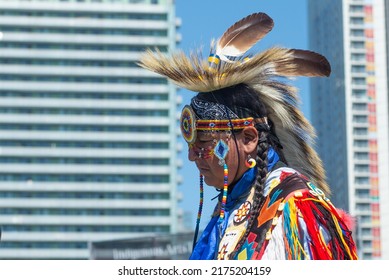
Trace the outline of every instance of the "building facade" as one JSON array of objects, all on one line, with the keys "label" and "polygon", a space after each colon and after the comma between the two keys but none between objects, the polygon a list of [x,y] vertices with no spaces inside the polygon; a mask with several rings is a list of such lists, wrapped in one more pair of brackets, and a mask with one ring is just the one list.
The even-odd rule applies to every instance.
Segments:
[{"label": "building facade", "polygon": [[8,1],[0,0],[0,225],[2,232],[0,247],[0,259],[89,259],[88,243],[116,239],[124,239],[160,233],[177,233],[180,214],[177,204],[177,110],[176,88],[165,79],[138,67],[136,63],[141,53],[148,48],[157,48],[163,52],[173,51],[179,39],[177,32],[179,21],[175,18],[174,0],[52,0]]},{"label": "building facade", "polygon": [[324,162],[329,183],[332,189],[334,204],[346,210],[355,217],[354,237],[357,243],[359,258],[364,259],[389,259],[389,224],[388,213],[389,203],[388,126],[388,78],[387,22],[385,13],[386,3],[382,0],[327,0],[323,1],[308,1],[309,33],[310,48],[323,54],[330,60],[332,71],[330,79],[314,79],[311,83],[311,118],[318,135],[317,148]]}]

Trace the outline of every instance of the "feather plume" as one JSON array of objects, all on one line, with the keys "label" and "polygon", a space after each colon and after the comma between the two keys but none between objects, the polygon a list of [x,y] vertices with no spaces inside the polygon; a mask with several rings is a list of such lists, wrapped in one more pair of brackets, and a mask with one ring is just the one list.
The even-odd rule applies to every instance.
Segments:
[{"label": "feather plume", "polygon": [[257,42],[261,39],[269,32],[270,32],[274,25],[273,21],[267,14],[263,13],[254,13],[242,19],[234,24],[224,32],[225,33],[221,36],[216,45],[216,54],[223,60],[229,61],[227,57],[238,57],[242,55],[247,51]]}]

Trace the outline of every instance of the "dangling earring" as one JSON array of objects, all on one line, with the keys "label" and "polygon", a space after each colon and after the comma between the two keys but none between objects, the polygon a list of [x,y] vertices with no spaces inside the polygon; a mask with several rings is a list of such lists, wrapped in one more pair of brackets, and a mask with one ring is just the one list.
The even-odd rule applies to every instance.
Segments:
[{"label": "dangling earring", "polygon": [[221,206],[218,223],[221,225],[224,219],[225,215],[225,207],[227,199],[228,187],[228,167],[225,161],[226,155],[228,154],[229,150],[228,144],[227,144],[221,139],[220,139],[214,148],[214,154],[218,159],[219,157],[219,166],[223,166],[224,176],[224,180],[222,197]]},{"label": "dangling earring", "polygon": [[245,166],[249,168],[253,168],[256,164],[256,160],[250,157],[252,156],[248,155],[248,157],[246,161],[245,162]]}]

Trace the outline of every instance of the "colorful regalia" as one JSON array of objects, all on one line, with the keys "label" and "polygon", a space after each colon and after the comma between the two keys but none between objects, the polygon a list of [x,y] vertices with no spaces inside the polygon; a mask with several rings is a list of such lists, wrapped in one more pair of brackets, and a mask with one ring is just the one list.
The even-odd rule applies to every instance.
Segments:
[{"label": "colorful regalia", "polygon": [[[285,78],[301,76],[312,77],[325,77],[330,75],[331,69],[330,64],[324,56],[311,51],[274,47],[254,55],[246,55],[247,51],[273,28],[273,20],[265,13],[254,13],[233,24],[218,40],[212,42],[210,56],[204,61],[199,52],[187,57],[182,51],[169,55],[156,51],[147,51],[139,62],[141,66],[166,77],[179,86],[198,93],[182,111],[180,125],[183,136],[192,152],[200,160],[217,159],[224,172],[224,183],[220,193],[218,204],[209,223],[197,241],[197,235],[203,200],[203,177],[200,173],[200,202],[194,249],[189,259],[293,259],[357,259],[356,248],[352,236],[352,220],[346,212],[336,208],[328,198],[331,194],[320,158],[313,148],[315,135],[313,128],[298,107],[299,101],[296,88],[284,82]],[[245,163],[247,171],[233,183],[229,183],[229,155],[231,147],[239,152],[236,134],[251,128],[259,134],[256,154],[248,154]],[[197,133],[208,134],[213,140],[211,146],[202,146],[197,143]]]},{"label": "colorful regalia", "polygon": [[[357,259],[356,250],[351,234],[350,226],[344,218],[345,213],[334,207],[321,190],[316,187],[303,175],[293,169],[286,167],[279,167],[269,173],[266,183],[265,195],[266,199],[243,245],[236,254],[234,259],[243,260],[260,259],[277,260],[284,260],[319,259],[323,260],[340,259]],[[227,209],[228,217],[225,224],[218,228],[216,224],[218,217],[218,206],[213,218],[199,240],[192,254],[190,259],[229,259],[229,254],[234,251],[236,244],[245,231],[252,204],[254,191],[251,186],[254,176],[251,168],[237,184],[239,188],[234,188],[229,201],[230,205]],[[218,236],[222,236],[220,241]]]}]

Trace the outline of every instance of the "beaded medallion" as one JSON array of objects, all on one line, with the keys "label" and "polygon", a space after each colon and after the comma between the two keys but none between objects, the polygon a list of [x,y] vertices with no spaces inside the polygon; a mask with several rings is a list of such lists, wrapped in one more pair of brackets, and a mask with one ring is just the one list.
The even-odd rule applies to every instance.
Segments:
[{"label": "beaded medallion", "polygon": [[183,137],[187,143],[192,144],[196,139],[196,127],[195,116],[192,108],[188,105],[186,105],[183,109],[181,116],[180,122],[180,126]]}]

